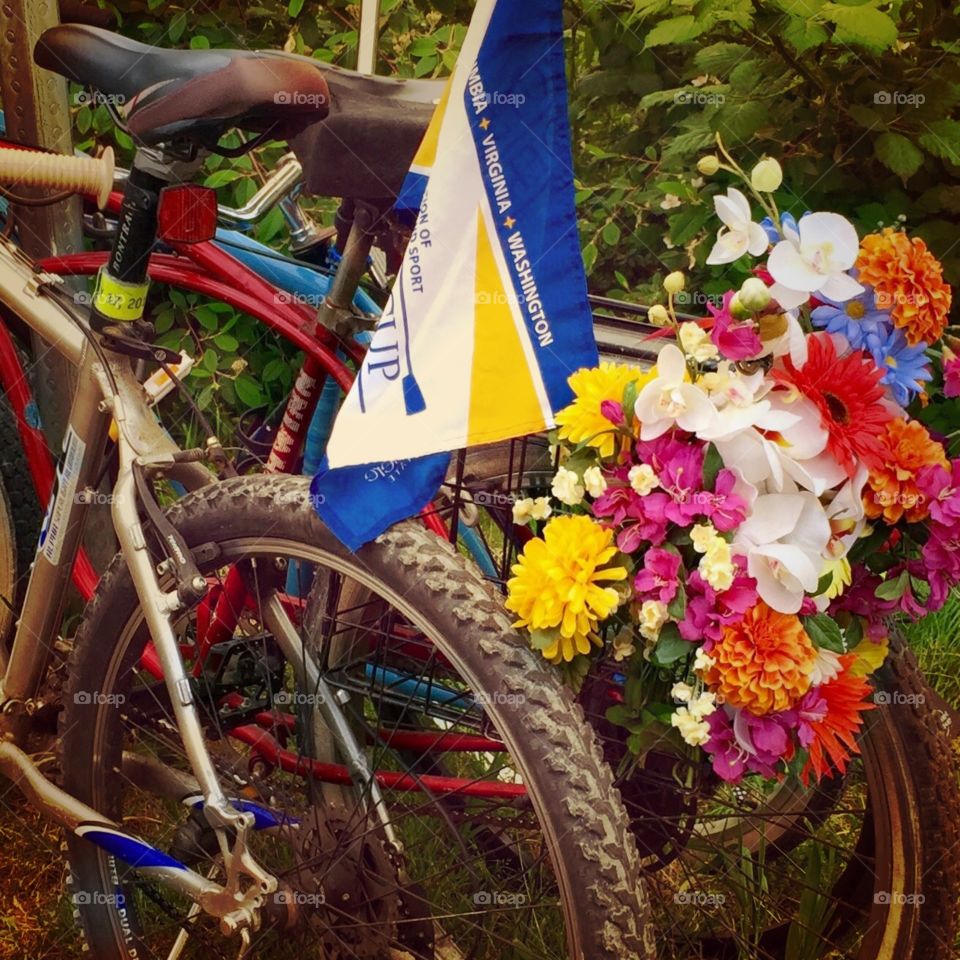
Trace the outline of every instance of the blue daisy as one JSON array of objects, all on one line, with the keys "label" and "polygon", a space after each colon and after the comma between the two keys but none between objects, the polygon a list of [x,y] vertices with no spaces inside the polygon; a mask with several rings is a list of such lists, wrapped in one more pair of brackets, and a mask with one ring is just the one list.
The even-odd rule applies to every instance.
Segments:
[{"label": "blue daisy", "polygon": [[923,342],[909,347],[903,329],[892,329],[888,337],[876,348],[869,351],[878,367],[885,372],[881,382],[887,385],[897,402],[902,406],[907,406],[914,395],[922,389],[922,383],[933,379],[925,352],[928,346]]},{"label": "blue daisy", "polygon": [[839,302],[817,295],[824,305],[814,309],[810,315],[814,325],[830,333],[843,335],[854,349],[861,349],[873,353],[887,343],[893,330],[893,325],[888,313],[876,307],[873,289],[867,286],[862,294],[847,301]]}]

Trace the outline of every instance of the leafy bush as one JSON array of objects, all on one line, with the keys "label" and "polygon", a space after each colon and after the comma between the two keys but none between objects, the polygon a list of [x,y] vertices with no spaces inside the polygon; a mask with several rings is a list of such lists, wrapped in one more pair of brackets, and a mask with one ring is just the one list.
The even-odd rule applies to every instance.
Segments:
[{"label": "leafy bush", "polygon": [[711,195],[722,186],[696,177],[695,160],[710,148],[718,132],[746,166],[767,153],[781,159],[787,177],[777,203],[798,216],[806,210],[829,209],[846,214],[863,230],[902,222],[943,258],[949,280],[960,282],[960,249],[953,240],[960,209],[960,123],[952,117],[960,97],[960,22],[957,5],[928,0],[909,2],[794,0],[638,0],[607,3],[585,0],[572,17],[573,118],[576,134],[585,256],[593,268],[595,286],[626,289],[637,299],[658,297],[658,280],[666,270],[703,264],[713,227]]},{"label": "leafy bush", "polygon": [[[571,113],[584,255],[593,289],[644,302],[659,299],[661,278],[671,269],[693,270],[693,291],[714,230],[711,196],[725,185],[696,176],[695,165],[719,132],[745,166],[767,153],[781,160],[787,177],[777,203],[795,214],[827,208],[848,215],[863,230],[900,222],[925,239],[945,263],[948,279],[960,283],[960,247],[952,239],[960,213],[960,122],[952,117],[960,97],[960,6],[932,0],[578,0],[567,5]],[[345,66],[355,64],[359,3],[346,1],[260,0],[259,4],[222,0],[199,6],[153,0],[125,0],[115,6],[123,33],[161,46],[282,48]],[[202,404],[227,416],[256,399],[279,402],[298,355],[273,337],[261,338],[231,313],[180,298],[160,309],[164,343],[208,352],[195,371]],[[444,76],[452,69],[473,5],[469,0],[382,0],[378,72],[410,77]],[[248,200],[285,149],[276,143],[240,159],[208,158],[203,176],[225,203],[237,206]],[[82,146],[112,139],[129,161],[131,143],[114,129],[105,108],[81,104],[74,119]],[[283,247],[283,220],[276,211],[257,227],[257,239]],[[317,213],[328,220],[334,205],[317,200]]]}]

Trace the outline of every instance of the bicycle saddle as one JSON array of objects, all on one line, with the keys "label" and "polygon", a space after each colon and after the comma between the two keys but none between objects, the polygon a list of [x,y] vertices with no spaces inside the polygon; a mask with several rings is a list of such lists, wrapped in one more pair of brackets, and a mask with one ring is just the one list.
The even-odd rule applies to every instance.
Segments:
[{"label": "bicycle saddle", "polygon": [[322,72],[308,58],[291,58],[280,53],[230,50],[172,50],[150,46],[99,28],[70,23],[45,30],[33,51],[36,64],[105,94],[117,97],[129,130],[138,141],[147,145],[182,137],[210,145],[232,126],[256,132],[270,130],[279,138],[287,138],[326,115],[330,96]]}]

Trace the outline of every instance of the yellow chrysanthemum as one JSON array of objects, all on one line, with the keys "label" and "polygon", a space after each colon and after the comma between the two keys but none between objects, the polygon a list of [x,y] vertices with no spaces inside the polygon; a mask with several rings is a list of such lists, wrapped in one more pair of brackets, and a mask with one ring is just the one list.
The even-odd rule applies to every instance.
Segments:
[{"label": "yellow chrysanthemum", "polygon": [[602,585],[604,581],[619,581],[627,578],[627,571],[621,566],[605,567],[617,552],[612,531],[604,528],[586,515],[558,516],[546,525],[542,537],[528,541],[508,583],[507,608],[518,616],[515,626],[532,630],[560,630],[556,641],[541,651],[547,659],[571,661],[578,654],[588,654],[592,644],[600,645],[596,626],[616,609],[620,598],[614,588]]},{"label": "yellow chrysanthemum", "polygon": [[612,422],[606,418],[601,410],[601,405],[606,401],[621,404],[625,388],[630,382],[636,383],[638,391],[655,375],[655,371],[646,372],[620,364],[601,362],[598,367],[578,370],[567,379],[576,398],[556,416],[560,438],[576,444],[585,442],[596,448],[603,457],[611,457],[617,448]]}]

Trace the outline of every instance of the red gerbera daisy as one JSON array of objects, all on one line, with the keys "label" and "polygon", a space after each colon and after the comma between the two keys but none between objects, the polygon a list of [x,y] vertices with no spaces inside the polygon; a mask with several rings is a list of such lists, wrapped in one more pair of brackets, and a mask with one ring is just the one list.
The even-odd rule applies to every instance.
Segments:
[{"label": "red gerbera daisy", "polygon": [[869,467],[883,463],[884,450],[881,438],[892,414],[882,402],[885,390],[880,383],[883,373],[864,353],[858,351],[839,357],[833,339],[829,334],[816,334],[808,337],[808,360],[798,369],[789,357],[785,358],[782,366],[774,369],[773,376],[780,383],[791,386],[816,405],[820,413],[822,426],[828,433],[827,448],[850,477],[854,476],[859,460]]},{"label": "red gerbera daisy", "polygon": [[873,690],[865,677],[851,675],[850,667],[857,659],[855,653],[839,656],[843,669],[834,679],[811,690],[799,705],[802,721],[801,740],[808,749],[809,757],[801,775],[804,784],[808,786],[812,773],[818,782],[834,770],[842,776],[852,755],[860,752],[855,738],[863,722],[862,713],[875,708],[869,698]]}]

